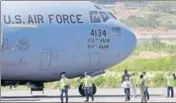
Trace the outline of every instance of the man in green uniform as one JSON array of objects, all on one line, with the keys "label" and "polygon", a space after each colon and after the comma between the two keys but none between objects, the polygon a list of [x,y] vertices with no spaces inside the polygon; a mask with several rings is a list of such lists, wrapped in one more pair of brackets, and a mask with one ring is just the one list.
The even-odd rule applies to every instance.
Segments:
[{"label": "man in green uniform", "polygon": [[68,78],[67,79],[65,75],[66,75],[65,71],[64,73],[61,73],[60,87],[61,93],[61,97],[60,95],[61,101],[61,103],[63,103],[63,97],[64,99],[63,95],[65,92],[66,102],[67,103],[68,103],[68,89],[70,88],[69,84],[70,86],[70,82]]},{"label": "man in green uniform", "polygon": [[[174,97],[174,89],[173,88],[175,86],[175,80],[174,79],[175,79],[174,76],[172,75],[172,73],[169,73],[168,76],[166,78],[167,79],[167,97],[170,97],[171,96],[173,98]],[[170,93],[170,92],[172,92]],[[171,94],[171,95],[170,95]]]},{"label": "man in green uniform", "polygon": [[91,75],[90,77],[86,71],[84,74],[85,78],[84,76],[84,90],[86,97],[86,102],[90,101],[89,100],[89,97],[93,98],[92,99],[93,102],[94,100],[92,88],[93,84],[93,79],[92,81]]},{"label": "man in green uniform", "polygon": [[143,79],[143,75],[140,75],[140,83],[139,84],[141,96],[141,102],[144,103],[142,102],[147,102],[146,98],[144,94],[145,84],[145,80]]}]

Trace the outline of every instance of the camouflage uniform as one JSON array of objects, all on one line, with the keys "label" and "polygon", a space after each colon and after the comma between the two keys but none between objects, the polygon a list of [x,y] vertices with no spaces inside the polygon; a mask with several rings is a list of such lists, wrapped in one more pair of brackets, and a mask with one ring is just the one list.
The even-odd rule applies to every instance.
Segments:
[{"label": "camouflage uniform", "polygon": [[147,102],[144,94],[145,82],[145,80],[144,79],[140,79],[140,88],[141,98],[141,102],[144,103],[142,102]]}]

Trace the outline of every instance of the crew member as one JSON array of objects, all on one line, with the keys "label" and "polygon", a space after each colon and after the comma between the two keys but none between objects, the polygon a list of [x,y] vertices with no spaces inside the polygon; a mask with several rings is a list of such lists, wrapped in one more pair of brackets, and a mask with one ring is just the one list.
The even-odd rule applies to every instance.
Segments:
[{"label": "crew member", "polygon": [[131,84],[129,79],[127,78],[129,77],[125,77],[125,81],[123,82],[121,87],[125,88],[124,89],[125,94],[126,98],[125,101],[130,101],[130,90]]},{"label": "crew member", "polygon": [[129,74],[127,68],[126,70],[125,68],[124,73],[122,77],[122,84],[125,80],[125,76],[126,78],[127,76],[130,81],[130,77],[134,74]]},{"label": "crew member", "polygon": [[91,75],[90,77],[86,71],[84,74],[84,83],[82,84],[84,84],[83,88],[84,86],[84,90],[86,97],[86,102],[90,101],[89,100],[89,97],[93,98],[92,99],[92,101],[94,101],[93,92],[92,88],[93,90],[93,81],[91,77]]},{"label": "crew member", "polygon": [[[167,82],[167,97],[170,97],[171,96],[173,99],[174,95],[174,91],[173,87],[175,86],[175,82],[174,77],[172,74],[173,73],[169,73],[167,77],[166,76]],[[171,94],[172,95],[170,95],[170,94]]]},{"label": "crew member", "polygon": [[70,87],[70,82],[68,78],[66,77],[66,73],[64,72],[62,73],[61,74],[60,87],[61,93],[61,97],[60,95],[61,99],[61,103],[63,103],[63,98],[64,100],[63,94],[65,93],[66,102],[64,103],[68,103],[68,90]]},{"label": "crew member", "polygon": [[143,77],[145,81],[145,83],[144,94],[148,101],[150,98],[150,97],[148,89],[149,82],[149,78],[146,74],[146,72],[143,72]]},{"label": "crew member", "polygon": [[140,74],[140,83],[139,84],[141,96],[141,101],[142,103],[145,102],[146,103],[147,101],[147,100],[144,94],[145,85],[145,81],[142,74],[141,76]]},{"label": "crew member", "polygon": [[134,97],[135,99],[136,95],[136,91],[137,83],[137,78],[135,72],[134,74],[130,79],[132,86],[132,97]]}]

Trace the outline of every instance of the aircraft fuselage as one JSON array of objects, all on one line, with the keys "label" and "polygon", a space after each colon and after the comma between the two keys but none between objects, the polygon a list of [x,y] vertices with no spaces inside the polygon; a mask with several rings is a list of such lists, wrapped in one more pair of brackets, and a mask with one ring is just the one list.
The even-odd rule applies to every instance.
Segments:
[{"label": "aircraft fuselage", "polygon": [[81,76],[85,72],[93,73],[97,71],[105,70],[114,65],[119,63],[128,57],[133,51],[135,47],[136,43],[136,39],[134,35],[127,27],[122,24],[111,15],[108,11],[101,7],[97,8],[98,5],[88,2],[62,2],[46,1],[48,2],[36,1],[31,2],[29,1],[2,1],[2,32],[3,36],[2,49],[1,59],[0,61],[2,65],[1,74],[1,80],[21,80],[44,81],[49,81],[60,80],[60,72],[66,72],[68,77],[72,78]]}]

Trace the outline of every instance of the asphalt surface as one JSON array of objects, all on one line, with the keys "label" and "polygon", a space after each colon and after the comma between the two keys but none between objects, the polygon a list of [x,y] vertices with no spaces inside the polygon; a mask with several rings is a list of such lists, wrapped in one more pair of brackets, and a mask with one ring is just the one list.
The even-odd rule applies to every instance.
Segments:
[{"label": "asphalt surface", "polygon": [[174,35],[163,35],[165,34],[161,35],[156,35],[158,34],[154,35],[136,35],[136,37],[138,41],[140,40],[144,41],[142,40],[154,40],[158,39],[163,40],[176,40],[176,34]]},{"label": "asphalt surface", "polygon": [[[33,94],[30,94],[30,90],[20,91],[15,91],[11,90],[13,91],[1,91],[1,101],[2,103],[5,102],[60,102],[60,91],[58,90],[45,90],[43,95],[42,92],[38,91],[39,92],[33,92]],[[125,98],[123,90],[123,88],[119,88],[115,89],[98,89],[98,90],[95,96],[95,101],[93,102],[124,102]],[[148,102],[176,102],[176,96],[173,98],[167,98],[166,95],[166,88],[149,88],[150,96],[151,94],[150,99]],[[80,96],[77,89],[70,89],[69,92],[69,102],[84,102],[85,98],[85,97]],[[137,91],[137,97],[135,98],[131,98],[131,101],[129,102],[140,102],[140,92],[138,88]],[[176,93],[176,87],[175,89],[175,95]]]}]

